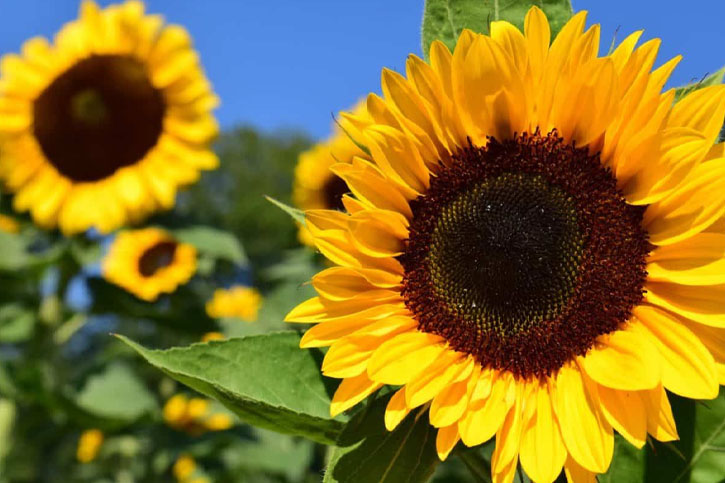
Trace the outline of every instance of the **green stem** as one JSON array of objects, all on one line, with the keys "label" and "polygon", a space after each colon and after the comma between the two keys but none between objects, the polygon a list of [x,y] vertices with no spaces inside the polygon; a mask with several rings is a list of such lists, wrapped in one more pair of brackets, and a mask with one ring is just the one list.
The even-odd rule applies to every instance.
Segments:
[{"label": "green stem", "polygon": [[458,457],[460,458],[477,482],[487,483],[491,483],[491,469],[490,465],[483,457],[478,450],[471,450],[458,453]]}]

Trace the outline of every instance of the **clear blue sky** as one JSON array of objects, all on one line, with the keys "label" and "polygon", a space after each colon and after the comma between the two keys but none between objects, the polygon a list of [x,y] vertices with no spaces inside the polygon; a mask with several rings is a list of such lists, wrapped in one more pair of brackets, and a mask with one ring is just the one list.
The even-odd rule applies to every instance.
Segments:
[{"label": "clear blue sky", "polygon": [[[420,53],[419,35],[423,0],[265,0],[147,0],[147,11],[164,14],[169,21],[186,26],[193,35],[207,72],[222,100],[217,116],[225,127],[244,122],[269,130],[288,127],[304,129],[315,137],[324,137],[329,131],[331,112],[349,107],[368,92],[379,91],[380,68],[386,66],[402,72],[408,52]],[[574,0],[575,9],[590,9],[590,22],[602,23],[603,43],[607,48],[616,28],[620,27],[619,38],[636,29],[645,28],[645,38],[658,37],[664,39],[659,61],[681,53],[686,57],[673,76],[671,85],[686,83],[725,64],[725,0],[697,0],[690,2],[666,0]],[[17,52],[25,39],[35,35],[51,36],[61,24],[75,17],[78,4],[77,0],[0,0],[0,53]]]}]

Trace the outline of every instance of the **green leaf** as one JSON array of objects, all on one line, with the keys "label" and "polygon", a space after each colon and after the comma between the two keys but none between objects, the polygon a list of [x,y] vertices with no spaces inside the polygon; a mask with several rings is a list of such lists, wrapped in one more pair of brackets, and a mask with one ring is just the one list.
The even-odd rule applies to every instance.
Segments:
[{"label": "green leaf", "polygon": [[0,270],[16,270],[24,267],[31,261],[32,257],[26,252],[26,246],[23,239],[20,235],[7,233],[0,231]]},{"label": "green leaf", "polygon": [[647,449],[646,474],[646,481],[651,483],[664,481],[675,482],[708,483],[725,481],[725,420],[725,387],[721,387],[719,397],[710,401],[695,401],[670,395],[671,403],[676,422],[680,440],[672,443],[663,443],[655,442]]},{"label": "green leaf", "polygon": [[572,15],[573,11],[570,0],[425,0],[422,29],[422,47],[424,55],[428,57],[431,43],[435,40],[441,40],[452,52],[462,30],[467,28],[480,33],[488,34],[490,22],[498,20],[504,20],[510,22],[522,30],[525,16],[531,6],[535,5],[541,8],[547,16],[550,24],[553,38]]},{"label": "green leaf", "polygon": [[200,253],[215,258],[224,259],[236,264],[243,265],[247,263],[247,258],[241,244],[237,238],[229,232],[205,226],[195,226],[174,230],[174,235],[179,241],[193,245]]},{"label": "green leaf", "polygon": [[331,381],[322,377],[320,371],[322,355],[319,350],[303,350],[299,348],[300,335],[296,332],[278,332],[269,334],[212,342],[165,350],[149,350],[121,336],[117,336],[133,348],[150,363],[170,376],[203,394],[218,400],[245,421],[256,426],[288,434],[300,435],[325,444],[333,444],[343,426],[342,421],[330,419],[329,406],[334,388]]},{"label": "green leaf", "polygon": [[725,78],[725,66],[712,74],[708,75],[696,82],[676,88],[675,102],[677,102],[687,95],[699,89],[710,86],[721,84]]},{"label": "green leaf", "polygon": [[16,405],[11,399],[0,398],[0,475],[4,473],[3,469],[5,457],[12,446],[13,438],[13,428],[16,416]]},{"label": "green leaf", "polygon": [[17,304],[11,304],[0,307],[0,342],[16,343],[30,339],[33,334],[36,317],[34,312],[23,307]]},{"label": "green leaf", "polygon": [[598,477],[599,483],[638,483],[643,481],[645,472],[645,453],[644,449],[638,449],[623,438],[618,433],[615,437],[614,453],[608,472]]},{"label": "green leaf", "polygon": [[425,482],[432,476],[436,466],[439,462],[435,447],[436,431],[430,424],[425,410],[414,411],[392,432],[387,431],[384,425],[384,416],[388,398],[384,397],[377,399],[361,411],[350,421],[341,435],[333,452],[323,480],[324,483],[362,483]]},{"label": "green leaf", "polygon": [[273,198],[265,195],[266,199],[289,215],[299,224],[304,225],[305,223],[305,216],[303,211],[292,207]]},{"label": "green leaf", "polygon": [[90,377],[84,387],[78,395],[76,401],[78,406],[96,416],[113,420],[135,421],[142,416],[158,409],[157,401],[144,384],[133,372],[129,367],[121,363],[115,363],[110,365],[101,373]]}]

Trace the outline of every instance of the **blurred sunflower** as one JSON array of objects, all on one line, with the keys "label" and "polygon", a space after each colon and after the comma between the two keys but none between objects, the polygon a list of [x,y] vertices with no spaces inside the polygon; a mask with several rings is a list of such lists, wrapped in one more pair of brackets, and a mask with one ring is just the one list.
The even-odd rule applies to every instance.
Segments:
[{"label": "blurred sunflower", "polygon": [[234,423],[230,415],[224,412],[214,411],[210,400],[201,398],[188,398],[182,394],[177,394],[170,398],[166,403],[163,409],[163,417],[167,424],[173,428],[187,432],[193,435],[198,435],[208,431],[221,431],[226,430],[232,427]]},{"label": "blurred sunflower", "polygon": [[102,264],[102,269],[104,278],[146,301],[154,301],[162,293],[172,293],[178,286],[187,282],[196,271],[196,250],[193,246],[176,241],[169,233],[157,228],[146,228],[138,230],[127,231],[119,233],[113,242]]},{"label": "blurred sunflower", "polygon": [[[356,143],[349,135],[348,128],[353,128],[344,114],[338,125],[335,125],[333,135],[327,140],[300,154],[294,175],[292,198],[295,205],[302,210],[323,209],[345,210],[342,201],[344,195],[350,191],[344,181],[330,170],[331,166],[337,163],[350,163],[356,157],[369,160],[369,156]],[[299,238],[302,243],[312,246],[314,242],[305,227],[301,226],[299,230]],[[368,119],[365,104],[361,102],[353,111],[354,115],[364,119]]]},{"label": "blurred sunflower", "polygon": [[257,320],[258,312],[262,303],[262,297],[258,290],[250,287],[242,286],[234,286],[227,289],[217,289],[214,293],[212,298],[206,305],[206,312],[211,318],[236,317],[248,322],[253,322]]},{"label": "blurred sunflower", "polygon": [[497,436],[491,465],[494,481],[512,481],[518,461],[535,483],[552,482],[564,469],[570,481],[590,481],[607,470],[613,453],[613,429],[639,448],[649,435],[664,442],[678,438],[666,390],[692,399],[714,399],[725,380],[725,220],[725,144],[713,146],[725,115],[725,85],[695,90],[673,106],[674,91],[661,92],[679,57],[652,71],[660,40],[652,40],[636,48],[641,31],[628,36],[610,55],[599,58],[599,25],[584,30],[586,12],[576,13],[550,45],[550,27],[541,9],[530,9],[523,33],[507,22],[492,22],[489,36],[463,31],[452,55],[440,41],[432,44],[429,64],[412,55],[407,62],[407,78],[385,69],[382,78],[384,99],[371,94],[366,102],[371,121],[348,115],[357,129],[350,133],[369,148],[373,162],[360,159],[332,166],[354,195],[343,198],[347,211],[307,210],[306,223],[318,249],[336,264],[312,278],[319,296],[302,303],[288,315],[288,321],[316,323],[303,337],[301,347],[330,346],[321,368],[325,375],[343,379],[332,400],[332,415],[345,411],[384,385],[402,386],[389,401],[384,422],[390,431],[414,408],[429,408],[430,423],[437,428],[437,451],[443,460],[459,440],[471,447]]},{"label": "blurred sunflower", "polygon": [[77,460],[82,463],[88,463],[92,461],[97,457],[104,440],[104,435],[99,429],[91,429],[83,432],[79,439],[76,454]]},{"label": "blurred sunflower", "polygon": [[67,235],[93,227],[104,233],[141,219],[155,210],[172,208],[177,188],[198,179],[200,170],[216,168],[219,160],[207,147],[217,132],[217,124],[210,111],[219,103],[204,75],[187,31],[177,25],[164,26],[161,16],[144,14],[143,2],[131,1],[101,10],[93,1],[83,1],[80,11],[80,18],[64,26],[56,36],[53,46],[42,38],[33,38],[24,44],[21,56],[10,54],[4,56],[0,65],[0,137],[5,141],[0,158],[0,179],[14,195],[15,210],[31,212],[36,223],[44,227],[59,227]]}]

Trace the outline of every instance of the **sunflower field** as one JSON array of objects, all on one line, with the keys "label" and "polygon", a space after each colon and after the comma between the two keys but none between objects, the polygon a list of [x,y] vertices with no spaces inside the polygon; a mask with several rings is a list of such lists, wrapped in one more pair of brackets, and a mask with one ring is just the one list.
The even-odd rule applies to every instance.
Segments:
[{"label": "sunflower field", "polygon": [[667,81],[683,57],[658,58],[662,40],[622,31],[610,43],[597,19],[568,0],[424,0],[410,16],[422,19],[420,56],[412,53],[390,69],[379,64],[380,82],[331,114],[329,138],[316,143],[304,128],[272,131],[246,124],[221,128],[215,112],[221,101],[189,31],[161,13],[138,0],[78,1],[77,16],[56,24],[54,37],[28,37],[18,51],[0,54],[0,483],[49,482],[307,483],[488,482],[725,483],[725,65],[721,45],[712,47],[712,70],[681,86]]}]

